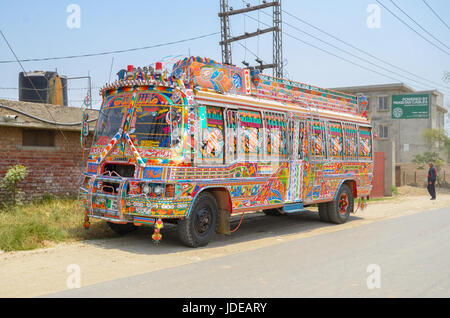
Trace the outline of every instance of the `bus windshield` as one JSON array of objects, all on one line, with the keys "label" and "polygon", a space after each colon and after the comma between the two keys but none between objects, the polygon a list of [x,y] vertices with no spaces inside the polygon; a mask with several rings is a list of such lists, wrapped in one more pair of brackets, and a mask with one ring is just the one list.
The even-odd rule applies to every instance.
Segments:
[{"label": "bus windshield", "polygon": [[95,137],[94,138],[94,144],[104,145],[108,143],[111,138],[118,132],[121,126],[124,113],[122,106],[115,106],[111,107],[105,107],[101,109],[98,120]]},{"label": "bus windshield", "polygon": [[136,112],[135,130],[131,137],[136,140],[139,146],[144,147],[154,147],[167,148],[175,146],[181,141],[181,106],[151,105],[148,106],[142,106],[137,109]]}]

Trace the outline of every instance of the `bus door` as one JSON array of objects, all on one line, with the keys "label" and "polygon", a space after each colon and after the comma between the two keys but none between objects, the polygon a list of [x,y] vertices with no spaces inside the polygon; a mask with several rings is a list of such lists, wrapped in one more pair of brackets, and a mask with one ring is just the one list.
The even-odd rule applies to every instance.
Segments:
[{"label": "bus door", "polygon": [[290,167],[290,176],[289,189],[288,194],[287,201],[292,202],[299,202],[303,200],[302,196],[303,190],[303,167],[304,161],[305,133],[305,124],[304,120],[299,120],[289,119],[287,127],[289,139]]},{"label": "bus door", "polygon": [[305,179],[305,202],[309,203],[312,201],[319,200],[321,196],[321,186],[324,181],[323,174],[323,167],[325,163],[327,151],[326,147],[327,143],[324,123],[320,118],[313,116],[308,120],[308,127],[309,159],[307,164],[308,166],[308,175]]}]

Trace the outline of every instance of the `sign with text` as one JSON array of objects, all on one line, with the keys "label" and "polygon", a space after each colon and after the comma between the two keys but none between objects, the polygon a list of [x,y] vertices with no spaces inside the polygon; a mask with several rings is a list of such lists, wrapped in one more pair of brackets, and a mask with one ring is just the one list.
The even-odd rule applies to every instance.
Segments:
[{"label": "sign with text", "polygon": [[419,118],[425,119],[429,118],[430,100],[430,94],[408,94],[406,95],[392,95],[392,119],[410,119]]}]

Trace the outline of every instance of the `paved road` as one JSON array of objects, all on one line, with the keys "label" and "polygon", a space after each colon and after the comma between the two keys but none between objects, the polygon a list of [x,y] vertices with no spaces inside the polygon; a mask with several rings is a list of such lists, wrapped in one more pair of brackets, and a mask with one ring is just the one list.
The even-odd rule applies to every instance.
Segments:
[{"label": "paved road", "polygon": [[[299,239],[250,251],[221,257],[126,278],[106,282],[49,295],[51,297],[315,297],[450,297],[450,208],[436,210],[382,221],[354,228]],[[378,273],[380,280],[380,288],[368,289],[367,281],[374,283]],[[379,272],[373,272],[378,267]]]}]

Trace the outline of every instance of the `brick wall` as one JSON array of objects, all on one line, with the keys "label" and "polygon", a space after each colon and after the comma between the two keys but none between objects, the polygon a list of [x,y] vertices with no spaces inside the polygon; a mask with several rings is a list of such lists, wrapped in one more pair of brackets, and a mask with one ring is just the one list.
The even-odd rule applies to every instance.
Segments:
[{"label": "brick wall", "polygon": [[372,190],[370,194],[370,197],[374,198],[383,197],[385,194],[385,153],[383,152],[374,152],[374,166],[372,186]]},{"label": "brick wall", "polygon": [[[70,195],[76,195],[80,181],[82,158],[82,153],[80,143],[80,132],[75,132],[63,131],[65,139],[59,130],[55,131],[55,147],[22,147],[22,129],[13,127],[0,127],[0,178],[3,178],[9,167],[20,164],[26,166],[29,172],[27,177],[19,185],[22,190],[26,193],[27,200],[40,197],[46,193],[52,194],[57,196]],[[0,193],[0,198],[4,197],[5,193]],[[85,156],[88,155],[86,151]]]},{"label": "brick wall", "polygon": [[[429,167],[428,164],[421,165],[413,163],[403,163],[401,164],[397,164],[396,169],[396,186],[413,185],[421,186],[426,187]],[[444,183],[450,183],[450,165],[443,165],[438,173],[439,180]],[[417,169],[421,166],[425,169]]]}]

